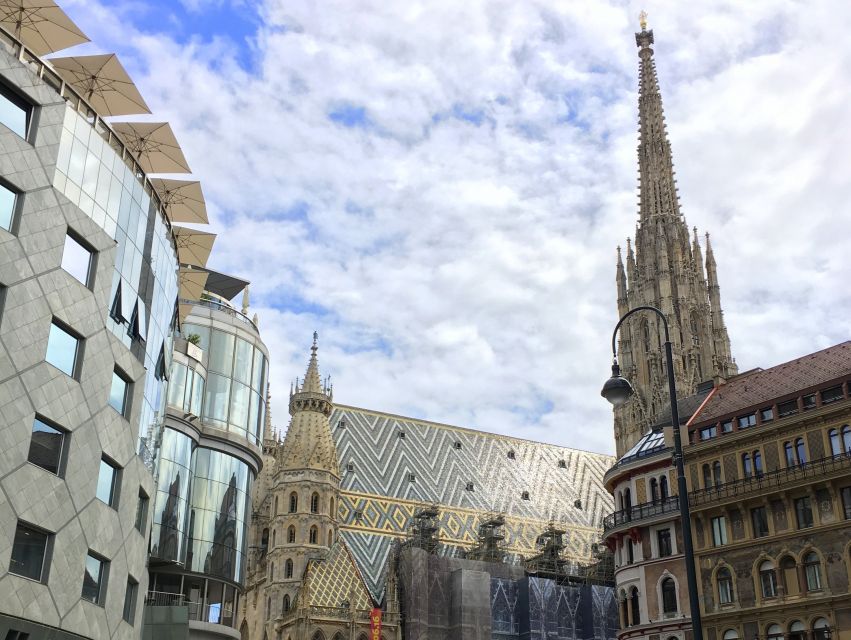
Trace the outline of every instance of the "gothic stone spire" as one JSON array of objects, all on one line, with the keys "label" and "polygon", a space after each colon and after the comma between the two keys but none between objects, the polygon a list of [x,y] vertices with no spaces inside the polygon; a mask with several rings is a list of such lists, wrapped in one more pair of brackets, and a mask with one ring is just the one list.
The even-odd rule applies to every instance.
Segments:
[{"label": "gothic stone spire", "polygon": [[[639,142],[638,149],[639,177],[639,217],[635,235],[635,255],[628,238],[626,269],[619,258],[616,271],[619,314],[641,305],[650,305],[661,309],[669,323],[674,357],[674,374],[680,396],[686,396],[695,392],[698,383],[716,376],[728,377],[736,373],[735,363],[730,354],[729,339],[723,323],[714,257],[707,246],[706,276],[697,237],[692,244],[689,231],[681,212],[653,52],[654,36],[642,16],[642,31],[636,34],[639,60]],[[661,324],[653,317],[640,314],[629,319],[620,332],[619,355],[622,370],[637,390],[633,400],[615,411],[615,438],[619,457],[633,445],[669,404]],[[624,293],[624,270],[626,274],[626,297]]]}]

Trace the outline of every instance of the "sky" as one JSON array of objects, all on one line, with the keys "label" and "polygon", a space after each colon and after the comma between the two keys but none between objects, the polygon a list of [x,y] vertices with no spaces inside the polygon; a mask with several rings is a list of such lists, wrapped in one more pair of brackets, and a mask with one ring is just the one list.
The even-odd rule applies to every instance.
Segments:
[{"label": "sky", "polygon": [[615,249],[633,235],[637,218],[637,15],[644,8],[655,34],[656,60],[684,215],[689,225],[711,232],[725,316],[739,370],[771,366],[848,339],[851,332],[848,257],[851,127],[851,4],[837,0],[707,0],[698,4],[669,0],[431,1],[342,0],[59,0],[62,7],[93,41],[70,53],[117,52],[158,119],[170,122],[205,193],[213,232],[219,233],[209,267],[251,280],[251,304],[271,356],[272,414],[275,428],[286,430],[289,382],[304,374],[313,330],[320,332],[320,369],[333,377],[335,402],[605,453],[614,452],[611,409],[598,393],[609,373],[611,332],[616,322]]}]

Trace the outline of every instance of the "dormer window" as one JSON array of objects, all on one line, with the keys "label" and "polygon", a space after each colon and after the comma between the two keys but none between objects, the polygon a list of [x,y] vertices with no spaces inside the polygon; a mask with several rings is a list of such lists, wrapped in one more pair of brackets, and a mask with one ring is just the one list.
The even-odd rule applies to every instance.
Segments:
[{"label": "dormer window", "polygon": [[530,495],[528,491],[523,491],[521,495],[521,499],[524,500],[530,500]]},{"label": "dormer window", "polygon": [[400,430],[398,433],[398,438],[403,439],[405,438],[405,432]]},{"label": "dormer window", "polygon": [[469,491],[474,491],[474,483],[472,482],[468,482],[466,485],[466,490]]},{"label": "dormer window", "polygon": [[354,463],[350,462],[346,464],[346,470],[350,472],[354,471]]},{"label": "dormer window", "polygon": [[576,499],[574,502],[574,507],[578,509],[582,509],[582,503],[581,499]]},{"label": "dormer window", "polygon": [[515,458],[515,453],[513,450],[509,450],[507,454],[508,459],[514,460]]},{"label": "dormer window", "polygon": [[459,450],[463,447],[462,446],[460,441],[455,441],[453,445],[453,447],[455,450]]},{"label": "dormer window", "polygon": [[566,462],[564,459],[560,459],[558,462],[558,467],[563,469],[566,468],[567,468]]},{"label": "dormer window", "polygon": [[415,474],[414,473],[410,473],[409,472],[408,477],[409,482],[415,482],[416,478]]},{"label": "dormer window", "polygon": [[337,425],[338,429],[345,429],[347,425],[346,420],[343,418],[338,421]]}]

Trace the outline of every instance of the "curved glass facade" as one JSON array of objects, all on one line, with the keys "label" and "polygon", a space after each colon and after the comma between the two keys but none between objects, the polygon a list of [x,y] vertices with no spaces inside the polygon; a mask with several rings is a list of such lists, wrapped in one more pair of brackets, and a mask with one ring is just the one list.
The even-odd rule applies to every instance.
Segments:
[{"label": "curved glass facade", "polygon": [[158,464],[158,476],[151,539],[151,555],[158,558],[176,561],[182,561],[185,550],[187,511],[189,498],[193,443],[191,437],[166,427],[163,432]]},{"label": "curved glass facade", "polygon": [[93,122],[68,106],[63,123],[53,184],[117,242],[110,302],[116,301],[120,291],[120,302],[106,320],[110,329],[144,364],[147,371],[140,422],[140,436],[147,436],[147,429],[164,407],[163,381],[157,379],[157,361],[162,351],[167,361],[171,359],[172,347],[171,323],[178,290],[178,260],[169,229],[144,185],[144,176],[123,160],[121,146],[110,139],[109,131],[101,121]]},{"label": "curved glass facade", "polygon": [[186,336],[195,334],[200,338],[199,345],[208,355],[206,387],[204,393],[204,401],[201,416],[204,422],[215,427],[238,433],[253,443],[259,445],[265,416],[265,394],[267,371],[266,357],[261,350],[233,333],[196,324],[184,323],[182,333]]},{"label": "curved glass facade", "polygon": [[198,446],[192,456],[193,481],[191,493],[189,540],[186,566],[188,570],[242,583],[246,559],[247,520],[249,512],[250,489],[254,479],[254,474],[247,464],[225,453]]},{"label": "curved glass facade", "polygon": [[168,386],[168,404],[185,412],[200,416],[204,391],[205,379],[200,373],[182,363],[174,361],[172,365]]}]

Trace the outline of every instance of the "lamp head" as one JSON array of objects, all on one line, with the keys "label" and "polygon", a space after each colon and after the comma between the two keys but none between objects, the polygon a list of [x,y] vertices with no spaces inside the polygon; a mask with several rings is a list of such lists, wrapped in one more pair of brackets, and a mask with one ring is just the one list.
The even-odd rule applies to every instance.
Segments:
[{"label": "lamp head", "polygon": [[621,376],[619,366],[616,359],[612,366],[612,377],[606,381],[601,391],[601,395],[616,407],[622,405],[630,398],[633,393],[633,389],[628,380]]}]

